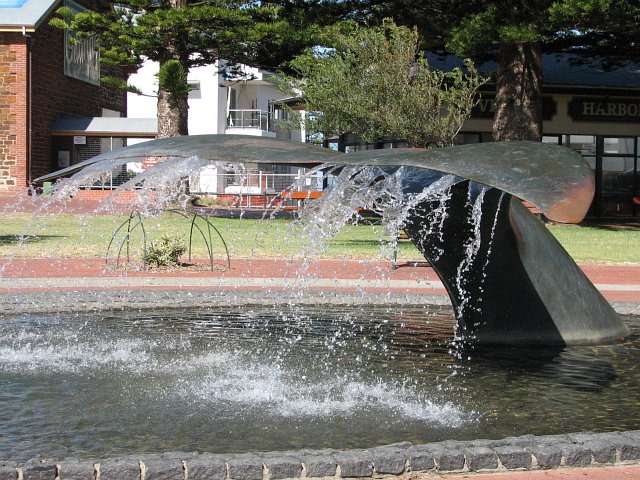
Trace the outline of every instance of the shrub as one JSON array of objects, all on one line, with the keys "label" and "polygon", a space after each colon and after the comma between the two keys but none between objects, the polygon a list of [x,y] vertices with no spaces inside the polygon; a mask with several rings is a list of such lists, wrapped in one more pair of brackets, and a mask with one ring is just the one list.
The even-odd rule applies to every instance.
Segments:
[{"label": "shrub", "polygon": [[235,199],[231,197],[221,197],[201,196],[197,196],[193,198],[192,203],[197,206],[206,207],[230,207],[235,203]]},{"label": "shrub", "polygon": [[167,266],[173,266],[177,265],[179,257],[184,254],[187,249],[185,241],[181,236],[175,233],[163,234],[159,239],[151,241],[146,250],[144,258],[145,263],[156,267]]}]

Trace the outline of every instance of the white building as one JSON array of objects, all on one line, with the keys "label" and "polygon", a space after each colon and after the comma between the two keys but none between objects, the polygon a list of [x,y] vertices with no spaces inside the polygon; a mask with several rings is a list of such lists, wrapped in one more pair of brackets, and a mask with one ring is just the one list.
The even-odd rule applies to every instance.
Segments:
[{"label": "white building", "polygon": [[[238,78],[228,78],[219,72],[218,64],[192,68],[188,74],[188,83],[191,88],[189,96],[189,117],[188,126],[190,135],[209,134],[242,134],[305,141],[303,130],[292,132],[279,128],[276,121],[282,112],[277,107],[278,101],[289,97],[277,89],[275,82],[276,78],[273,73],[246,66],[242,67],[244,75]],[[221,172],[214,168],[207,168],[190,180],[191,192],[213,194],[239,194],[258,195],[275,193],[286,186],[301,173],[295,168],[273,165],[248,165],[250,177],[240,180],[229,172]],[[129,93],[127,100],[127,116],[134,118],[155,118],[157,109],[156,102],[158,63],[147,61],[139,71],[130,77],[129,83],[142,91],[143,95]],[[128,139],[129,145],[145,140],[137,139]]]}]

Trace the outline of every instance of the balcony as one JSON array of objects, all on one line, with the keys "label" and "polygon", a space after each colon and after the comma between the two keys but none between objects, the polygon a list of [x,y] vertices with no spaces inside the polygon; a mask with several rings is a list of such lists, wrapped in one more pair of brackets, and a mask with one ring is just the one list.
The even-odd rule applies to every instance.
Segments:
[{"label": "balcony", "polygon": [[227,124],[225,133],[240,133],[249,135],[253,135],[275,137],[275,126],[273,123],[272,114],[267,111],[256,109],[229,109],[227,117]]}]

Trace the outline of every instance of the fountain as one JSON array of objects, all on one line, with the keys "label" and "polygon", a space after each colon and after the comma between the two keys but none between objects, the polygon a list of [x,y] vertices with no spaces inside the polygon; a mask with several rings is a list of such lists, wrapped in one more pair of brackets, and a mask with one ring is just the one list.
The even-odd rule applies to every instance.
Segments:
[{"label": "fountain", "polygon": [[[334,186],[306,208],[308,236],[318,238],[331,234],[351,218],[356,208],[369,207],[387,218],[386,228],[392,236],[402,228],[437,271],[449,293],[455,315],[432,310],[418,294],[388,305],[384,294],[370,299],[359,292],[338,298],[307,290],[289,302],[280,291],[127,292],[125,300],[136,307],[97,314],[90,306],[108,300],[104,294],[88,300],[82,292],[40,294],[15,315],[5,315],[0,325],[0,479],[15,478],[16,466],[25,478],[174,479],[264,480],[307,477],[358,477],[435,470],[440,472],[598,465],[640,460],[640,425],[638,372],[640,324],[635,316],[624,323],[542,225],[517,199],[526,199],[554,220],[579,222],[589,205],[593,177],[578,155],[564,148],[521,142],[464,146],[438,150],[366,151],[347,155],[305,144],[258,137],[226,135],[161,139],[110,152],[41,179],[77,172],[56,187],[58,198],[73,194],[79,186],[122,164],[150,156],[167,157],[125,185],[158,202],[162,181],[174,185],[195,169],[213,163],[282,163],[314,167],[313,174],[338,176]],[[33,305],[64,305],[68,301],[71,314],[37,311]],[[568,435],[564,432],[593,429],[604,433]],[[149,309],[154,294],[160,307]]]},{"label": "fountain", "polygon": [[[344,169],[345,187],[336,194],[325,195],[320,201],[329,203],[329,212],[340,198],[353,210],[388,196],[403,216],[395,220],[434,267],[449,293],[456,314],[458,335],[462,340],[480,345],[560,345],[593,344],[622,339],[629,331],[607,302],[548,231],[518,200],[523,199],[538,207],[550,220],[578,223],[584,217],[592,199],[594,186],[593,173],[580,155],[564,147],[530,142],[486,143],[431,150],[372,150],[348,154],[342,154],[310,145],[267,138],[235,135],[203,135],[160,139],[109,152],[36,180],[42,181],[80,170],[74,178],[85,182],[108,170],[132,160],[151,156],[174,158],[155,167],[164,174],[171,170],[173,180],[187,176],[193,169],[215,162],[275,163]],[[58,189],[62,195],[72,192],[73,179]],[[432,191],[444,177],[451,178],[450,184]],[[124,188],[134,186],[142,180],[138,176],[125,184]],[[388,192],[389,179],[394,179],[396,192]],[[145,175],[152,180],[154,174],[151,168]]]}]

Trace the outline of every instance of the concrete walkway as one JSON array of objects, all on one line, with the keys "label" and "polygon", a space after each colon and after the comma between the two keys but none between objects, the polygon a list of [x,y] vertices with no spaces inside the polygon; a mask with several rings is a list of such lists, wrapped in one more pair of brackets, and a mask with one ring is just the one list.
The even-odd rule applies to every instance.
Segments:
[{"label": "concrete walkway", "polygon": [[[194,262],[190,267],[142,271],[138,265],[136,269],[123,264],[118,267],[107,264],[100,258],[66,259],[0,259],[0,291],[42,291],[62,289],[86,290],[163,289],[193,290],[256,289],[285,290],[300,288],[313,290],[354,291],[362,290],[378,292],[425,294],[446,296],[446,291],[433,269],[424,263],[401,263],[394,269],[389,262],[321,260],[306,262],[299,260],[271,259],[232,259],[230,270],[223,265],[215,264],[213,272],[205,261]],[[640,265],[581,265],[582,270],[610,302],[629,303],[640,303]]]}]

